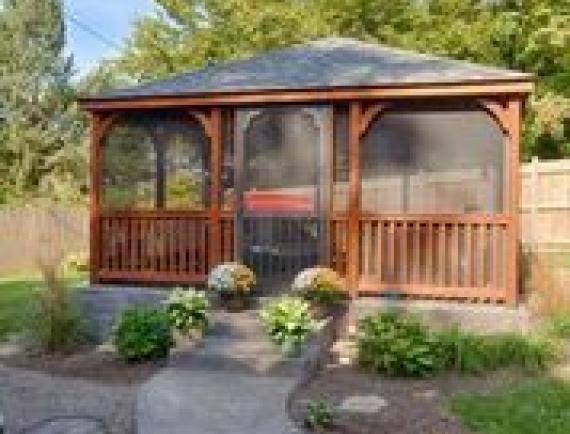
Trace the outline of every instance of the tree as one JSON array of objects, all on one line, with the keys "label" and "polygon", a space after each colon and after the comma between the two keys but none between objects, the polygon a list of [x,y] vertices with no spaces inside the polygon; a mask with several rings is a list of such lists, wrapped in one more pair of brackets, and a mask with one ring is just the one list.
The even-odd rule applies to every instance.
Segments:
[{"label": "tree", "polygon": [[76,199],[85,188],[85,147],[82,141],[85,125],[76,103],[76,95],[71,83],[72,73],[72,59],[64,55],[65,31],[61,0],[3,0],[0,12],[0,106],[3,110],[4,120],[0,126],[0,155],[2,159],[0,174],[0,203],[15,199],[41,196],[62,199]]},{"label": "tree", "polygon": [[326,34],[323,22],[318,15],[313,2],[304,0],[264,0],[260,1],[246,0],[156,0],[159,10],[158,14],[140,20],[135,27],[127,48],[117,63],[118,70],[125,73],[138,80],[148,80],[205,66],[211,63],[244,57],[262,51],[287,46]]},{"label": "tree", "polygon": [[523,152],[525,159],[532,154],[547,157],[570,156],[570,122],[567,108],[570,96],[570,0],[290,0],[156,0],[158,13],[137,22],[127,48],[114,65],[117,71],[138,80],[149,80],[201,67],[210,63],[248,56],[259,52],[329,35],[346,36],[458,59],[533,72],[537,78],[537,92],[529,105],[530,109],[525,125]]}]

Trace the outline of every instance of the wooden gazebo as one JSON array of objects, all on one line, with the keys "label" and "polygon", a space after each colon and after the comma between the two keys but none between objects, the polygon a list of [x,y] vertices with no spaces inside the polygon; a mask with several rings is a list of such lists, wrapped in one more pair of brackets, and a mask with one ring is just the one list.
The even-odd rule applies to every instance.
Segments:
[{"label": "wooden gazebo", "polygon": [[254,268],[264,288],[290,281],[293,274],[307,266],[326,263],[343,275],[351,295],[393,293],[415,296],[513,303],[517,300],[518,250],[519,148],[523,102],[534,86],[528,74],[407,52],[346,39],[326,39],[208,68],[135,87],[82,98],[81,105],[92,114],[91,264],[92,282],[203,283],[211,266],[224,261],[243,261]]}]

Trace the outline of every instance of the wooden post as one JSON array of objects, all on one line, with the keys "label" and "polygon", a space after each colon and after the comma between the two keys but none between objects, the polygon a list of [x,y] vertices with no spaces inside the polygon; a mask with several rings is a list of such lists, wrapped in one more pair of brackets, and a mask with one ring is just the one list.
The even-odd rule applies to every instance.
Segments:
[{"label": "wooden post", "polygon": [[211,229],[208,248],[209,254],[209,267],[214,266],[220,262],[222,258],[222,248],[221,221],[220,217],[221,211],[221,206],[220,202],[221,198],[222,152],[222,133],[221,108],[213,108],[210,114],[209,127],[211,147],[210,158],[210,229]]},{"label": "wooden post", "polygon": [[90,176],[91,180],[90,191],[90,280],[91,284],[95,284],[99,283],[98,272],[100,268],[100,249],[99,210],[101,186],[101,143],[102,137],[102,116],[98,113],[94,112],[92,115],[91,136],[90,163]]},{"label": "wooden post", "polygon": [[506,301],[510,304],[516,304],[518,300],[518,292],[519,288],[518,281],[519,249],[519,206],[520,184],[520,169],[519,154],[522,108],[522,101],[520,97],[514,97],[508,101],[507,112],[509,135],[507,142],[509,146],[507,154],[509,163],[508,168],[509,177],[508,181],[509,189],[509,207],[508,211],[510,220],[508,239],[507,258]]},{"label": "wooden post", "polygon": [[351,297],[357,297],[359,278],[359,224],[361,193],[360,152],[361,110],[361,103],[354,101],[349,105],[349,198],[348,221],[348,247],[347,282]]},{"label": "wooden post", "polygon": [[538,192],[539,161],[538,156],[533,156],[531,162],[530,194],[530,213],[529,230],[530,228],[529,239],[532,250],[535,251],[538,243],[538,230],[537,232],[538,224],[538,197],[537,190]]}]

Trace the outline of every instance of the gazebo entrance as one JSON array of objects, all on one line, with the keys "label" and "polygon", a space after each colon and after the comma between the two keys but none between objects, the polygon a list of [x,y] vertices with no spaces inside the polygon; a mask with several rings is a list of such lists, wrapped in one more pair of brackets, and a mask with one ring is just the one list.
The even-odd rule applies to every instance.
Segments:
[{"label": "gazebo entrance", "polygon": [[235,155],[237,233],[236,241],[241,261],[254,269],[261,287],[278,287],[289,282],[295,274],[305,268],[326,262],[326,228],[327,168],[331,164],[329,156],[330,142],[329,135],[325,132],[327,115],[331,112],[327,107],[276,106],[271,107],[236,110],[235,120]]}]

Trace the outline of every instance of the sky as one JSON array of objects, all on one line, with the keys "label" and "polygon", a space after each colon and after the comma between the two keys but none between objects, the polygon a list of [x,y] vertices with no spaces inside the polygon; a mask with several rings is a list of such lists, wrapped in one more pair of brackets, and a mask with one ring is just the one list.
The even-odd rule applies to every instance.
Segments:
[{"label": "sky", "polygon": [[80,74],[85,74],[101,60],[113,56],[125,44],[125,39],[129,34],[132,23],[138,18],[153,11],[155,7],[153,0],[64,0],[65,4],[68,44],[68,51],[74,55],[75,66]]}]

